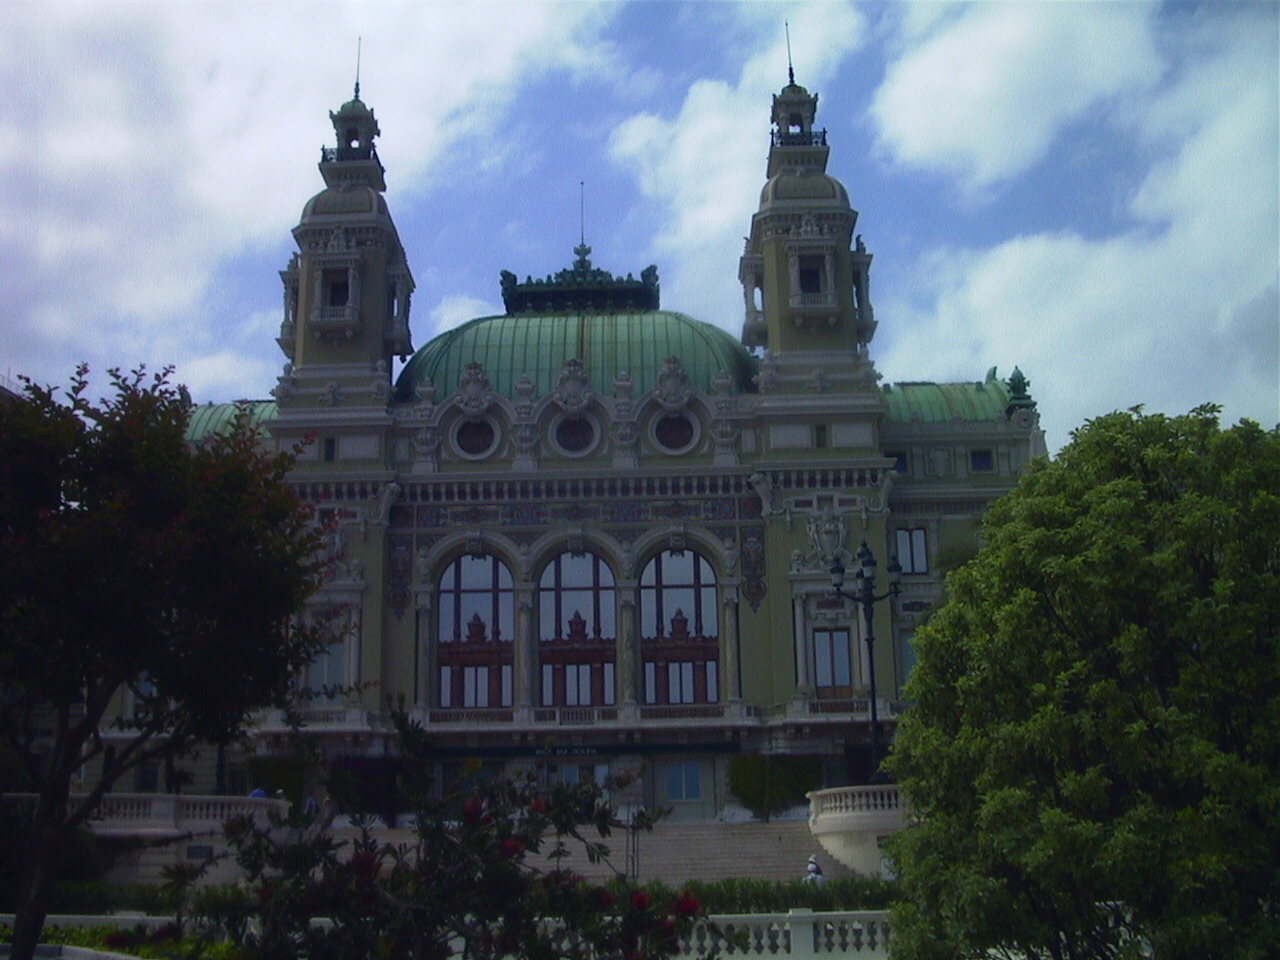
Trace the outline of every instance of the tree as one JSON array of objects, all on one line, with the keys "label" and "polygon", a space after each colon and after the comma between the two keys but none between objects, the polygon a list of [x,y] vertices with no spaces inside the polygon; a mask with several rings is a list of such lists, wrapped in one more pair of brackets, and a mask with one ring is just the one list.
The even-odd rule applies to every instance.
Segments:
[{"label": "tree", "polygon": [[[286,702],[296,673],[324,642],[319,629],[292,623],[321,577],[318,536],[307,512],[285,482],[293,456],[265,453],[244,409],[228,432],[191,444],[184,439],[191,406],[185,390],[170,385],[167,370],[148,380],[142,369],[128,375],[112,370],[113,396],[95,403],[87,399],[87,368],[79,368],[65,397],[27,382],[24,397],[0,406],[0,738],[21,760],[35,799],[29,821],[14,936],[14,957],[30,957],[43,923],[51,877],[62,846],[122,775],[146,761],[170,761],[200,744],[226,744],[240,734],[252,711]],[[83,795],[70,796],[71,777],[80,769],[94,772]],[[109,725],[120,738],[110,750],[102,735]]]},{"label": "tree", "polygon": [[889,762],[916,819],[891,845],[905,895],[895,914],[894,960],[921,957],[1120,957],[1263,957],[1280,944],[1280,434],[1246,421],[1225,431],[1208,405],[1181,417],[1116,412],[1087,423],[1054,462],[1039,462],[987,515],[981,553],[948,579],[948,600],[915,637],[917,661],[905,692],[909,702]]}]

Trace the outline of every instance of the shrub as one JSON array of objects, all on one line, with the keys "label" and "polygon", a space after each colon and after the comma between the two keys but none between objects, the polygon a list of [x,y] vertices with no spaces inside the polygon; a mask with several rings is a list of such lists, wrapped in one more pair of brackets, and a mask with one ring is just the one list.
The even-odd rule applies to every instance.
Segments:
[{"label": "shrub", "polygon": [[729,763],[729,787],[740,802],[758,818],[768,821],[772,815],[804,802],[806,793],[820,787],[822,782],[822,758],[815,756],[793,756],[746,754],[731,757]]}]

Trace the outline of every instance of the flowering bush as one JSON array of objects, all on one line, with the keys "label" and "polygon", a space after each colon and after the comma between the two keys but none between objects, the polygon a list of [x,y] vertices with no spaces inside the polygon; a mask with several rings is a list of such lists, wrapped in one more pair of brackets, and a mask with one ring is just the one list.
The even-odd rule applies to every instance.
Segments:
[{"label": "flowering bush", "polygon": [[246,817],[228,822],[225,833],[247,878],[240,896],[223,896],[214,907],[196,908],[205,921],[235,940],[248,960],[306,957],[312,960],[368,960],[380,957],[441,960],[461,951],[474,960],[576,958],[595,960],[658,960],[675,955],[703,912],[697,899],[687,891],[670,900],[652,898],[619,875],[608,887],[589,883],[561,865],[572,845],[580,847],[592,864],[607,859],[609,849],[583,832],[589,826],[603,838],[621,826],[604,793],[622,783],[559,785],[544,791],[532,775],[447,795],[424,790],[421,732],[399,715],[406,772],[401,785],[412,804],[417,836],[411,845],[379,844],[364,821],[360,837],[348,846],[335,841],[323,817],[299,812],[263,826]]}]

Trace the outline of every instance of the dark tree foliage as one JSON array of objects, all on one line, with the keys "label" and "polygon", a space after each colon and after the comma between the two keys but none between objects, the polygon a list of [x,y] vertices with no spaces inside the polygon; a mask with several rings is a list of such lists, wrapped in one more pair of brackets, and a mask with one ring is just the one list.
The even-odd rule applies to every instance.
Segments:
[{"label": "dark tree foliage", "polygon": [[[678,954],[703,911],[697,899],[686,891],[659,899],[621,877],[607,884],[590,883],[563,865],[564,857],[576,847],[595,863],[609,856],[601,839],[620,829],[639,829],[653,824],[650,816],[622,824],[607,799],[607,789],[626,785],[621,778],[602,785],[589,780],[541,789],[536,774],[472,787],[454,784],[436,790],[426,774],[432,750],[422,730],[398,711],[393,714],[402,737],[400,792],[412,811],[414,830],[412,843],[379,843],[366,826],[354,844],[335,840],[328,828],[333,811],[301,812],[265,824],[243,816],[227,823],[226,834],[247,879],[234,888],[196,897],[196,914],[203,919],[207,936],[231,938],[246,960],[299,956],[315,960],[367,960],[386,956],[405,960],[443,960],[459,956],[475,960],[659,960]],[[713,952],[715,936],[696,954]]]},{"label": "dark tree foliage", "polygon": [[1211,405],[1176,418],[1132,412],[1102,416],[1080,429],[1055,461],[1038,463],[988,514],[981,553],[948,579],[948,601],[915,637],[918,660],[905,693],[912,704],[900,726],[890,764],[918,820],[892,846],[905,896],[895,913],[894,958],[993,956],[1084,958],[1139,956],[1203,958],[1274,956],[1280,928],[1280,435],[1248,422],[1223,430]]},{"label": "dark tree foliage", "polygon": [[[65,842],[117,780],[142,762],[173,759],[200,743],[223,744],[237,736],[253,710],[287,701],[293,678],[323,641],[318,631],[289,625],[319,581],[318,542],[307,513],[285,482],[294,457],[266,454],[244,411],[229,432],[192,445],[184,440],[191,404],[184,391],[168,383],[168,370],[154,376],[112,372],[113,394],[96,403],[87,398],[86,369],[80,368],[65,395],[28,383],[23,398],[0,405],[0,742],[20,760],[36,800],[28,826],[14,944],[15,957],[30,957],[45,914],[50,878]],[[70,795],[72,776],[82,767],[91,774],[78,795]],[[114,735],[112,751],[103,739],[107,729]]]}]

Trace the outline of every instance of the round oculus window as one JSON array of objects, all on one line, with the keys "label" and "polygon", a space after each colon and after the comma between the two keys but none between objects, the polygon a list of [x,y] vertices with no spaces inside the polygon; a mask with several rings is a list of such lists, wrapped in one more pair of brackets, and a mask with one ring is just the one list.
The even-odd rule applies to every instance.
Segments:
[{"label": "round oculus window", "polygon": [[490,453],[495,446],[497,437],[493,424],[486,420],[464,421],[456,428],[454,435],[455,444],[464,455],[474,458],[482,457]]},{"label": "round oculus window", "polygon": [[693,443],[696,437],[696,430],[693,421],[685,414],[663,416],[654,421],[653,436],[658,445],[669,452],[681,452],[688,449]]},{"label": "round oculus window", "polygon": [[595,442],[596,432],[594,424],[588,419],[584,417],[565,417],[556,424],[554,432],[556,444],[565,452],[569,454],[582,454],[588,451]]}]

